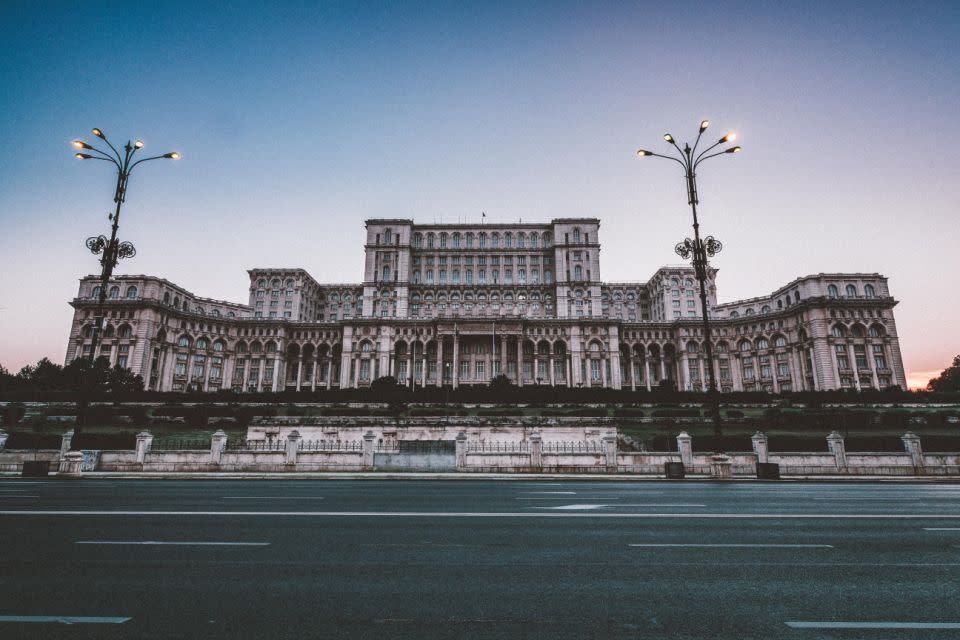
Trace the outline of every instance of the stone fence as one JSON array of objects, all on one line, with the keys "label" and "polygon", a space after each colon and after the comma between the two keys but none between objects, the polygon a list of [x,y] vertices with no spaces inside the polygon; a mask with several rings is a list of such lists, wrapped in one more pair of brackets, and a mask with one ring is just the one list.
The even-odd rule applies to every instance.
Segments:
[{"label": "stone fence", "polygon": [[675,477],[727,478],[740,477],[889,476],[960,476],[960,453],[923,453],[919,436],[907,431],[902,437],[904,453],[846,452],[843,436],[834,431],[826,437],[826,452],[769,452],[767,436],[759,432],[751,437],[752,451],[716,454],[693,451],[693,440],[685,431],[677,435],[677,452],[618,452],[616,435],[609,433],[596,440],[547,441],[537,432],[522,440],[484,441],[470,440],[463,430],[451,441],[385,441],[369,430],[358,440],[305,440],[295,429],[276,441],[250,440],[228,441],[228,435],[219,429],[207,440],[187,442],[161,441],[153,447],[154,436],[146,431],[138,433],[134,450],[70,451],[72,432],[64,433],[60,450],[5,450],[7,434],[0,429],[0,472],[19,473],[25,462],[44,462],[61,475],[78,476],[87,471],[116,472],[225,472],[243,473],[414,471],[525,473],[596,473],[662,476],[671,468]]}]

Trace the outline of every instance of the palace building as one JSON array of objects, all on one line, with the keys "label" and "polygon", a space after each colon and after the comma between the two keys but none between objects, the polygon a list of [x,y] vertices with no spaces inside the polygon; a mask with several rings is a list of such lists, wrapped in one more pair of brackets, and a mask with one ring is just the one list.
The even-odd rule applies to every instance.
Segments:
[{"label": "palace building", "polygon": [[[707,377],[699,293],[691,266],[664,266],[644,282],[602,282],[598,218],[564,218],[541,224],[418,224],[406,219],[367,219],[363,282],[354,284],[323,284],[301,268],[257,268],[249,270],[249,299],[245,305],[200,297],[160,277],[119,275],[110,280],[100,354],[142,376],[148,390],[269,391],[366,387],[376,378],[388,375],[414,387],[484,385],[501,373],[517,384],[648,390],[670,379],[682,390],[705,390]],[[762,390],[771,391],[907,388],[887,279],[877,273],[823,273],[798,278],[765,296],[717,304],[716,270],[710,270],[708,292],[717,381],[723,391]],[[89,355],[100,278],[89,276],[80,281],[65,361]]]}]

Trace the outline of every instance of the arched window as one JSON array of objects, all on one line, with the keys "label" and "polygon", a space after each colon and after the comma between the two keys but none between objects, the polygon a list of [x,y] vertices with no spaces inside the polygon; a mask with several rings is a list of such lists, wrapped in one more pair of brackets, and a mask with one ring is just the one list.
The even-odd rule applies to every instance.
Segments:
[{"label": "arched window", "polygon": [[730,318],[738,318],[740,314],[739,313],[738,311],[734,310],[730,312]]},{"label": "arched window", "polygon": [[831,336],[839,338],[846,337],[847,333],[846,329],[842,324],[837,324],[832,327],[831,332]]},{"label": "arched window", "polygon": [[833,284],[828,285],[828,297],[834,299],[839,298],[838,288]]},{"label": "arched window", "polygon": [[191,342],[190,338],[185,335],[181,335],[178,340],[178,347],[189,347]]},{"label": "arched window", "polygon": [[857,324],[852,327],[851,332],[852,337],[860,338],[865,337],[866,332],[864,326]]},{"label": "arched window", "polygon": [[262,278],[258,280],[258,287],[261,288],[265,288],[266,286],[266,280]]},{"label": "arched window", "polygon": [[739,350],[742,351],[748,351],[752,349],[752,345],[751,344],[748,340],[744,340],[739,343]]},{"label": "arched window", "polygon": [[448,242],[448,235],[445,231],[440,234],[440,248],[447,248]]},{"label": "arched window", "polygon": [[530,248],[537,248],[538,244],[538,234],[535,232],[531,232],[529,235],[529,242]]},{"label": "arched window", "polygon": [[768,305],[763,305],[761,309],[761,313],[770,313],[771,309],[772,308]]},{"label": "arched window", "polygon": [[864,294],[865,298],[871,299],[876,297],[875,289],[872,284],[866,284],[864,287]]},{"label": "arched window", "polygon": [[221,352],[224,351],[225,346],[223,341],[219,340],[218,340],[213,343],[213,350],[217,352]]},{"label": "arched window", "polygon": [[767,349],[769,348],[769,341],[765,338],[759,338],[756,342],[756,347],[758,350]]},{"label": "arched window", "polygon": [[208,344],[206,339],[204,338],[198,338],[196,342],[196,348],[199,349],[206,349]]},{"label": "arched window", "polygon": [[461,238],[460,232],[457,232],[453,233],[452,238],[453,248],[460,248]]},{"label": "arched window", "polygon": [[418,232],[418,233],[414,234],[414,237],[413,242],[414,248],[421,248],[422,246],[422,234]]},{"label": "arched window", "polygon": [[132,329],[130,325],[124,324],[119,327],[117,334],[118,338],[130,338],[132,334]]},{"label": "arched window", "polygon": [[699,347],[697,343],[692,341],[687,343],[687,352],[693,354],[698,353],[699,349]]},{"label": "arched window", "polygon": [[755,315],[754,314],[755,312],[753,308],[747,308],[744,313],[744,315],[749,316]]},{"label": "arched window", "polygon": [[109,298],[112,299],[117,299],[119,298],[120,290],[118,286],[112,286],[109,290]]},{"label": "arched window", "polygon": [[177,296],[175,296],[173,300],[173,305],[174,307],[179,308],[180,306],[180,298]]},{"label": "arched window", "polygon": [[846,287],[846,296],[849,297],[856,297],[857,295],[857,290],[854,284],[848,284]]},{"label": "arched window", "polygon": [[513,241],[513,236],[512,232],[507,232],[504,236],[504,248],[511,248]]},{"label": "arched window", "polygon": [[787,343],[786,339],[783,335],[779,335],[774,338],[774,347],[785,347]]},{"label": "arched window", "polygon": [[876,324],[872,324],[869,329],[869,337],[882,337],[884,332],[883,327]]},{"label": "arched window", "polygon": [[500,243],[500,234],[496,232],[494,232],[491,237],[491,242],[492,248],[498,248]]},{"label": "arched window", "polygon": [[366,353],[371,351],[371,344],[368,342],[363,342],[361,345],[361,352]]},{"label": "arched window", "polygon": [[523,233],[518,233],[517,238],[517,247],[520,248],[525,248],[525,234]]},{"label": "arched window", "polygon": [[434,248],[435,244],[435,233],[431,232],[427,234],[427,247],[430,248]]},{"label": "arched window", "polygon": [[91,296],[93,298],[99,298],[99,296],[101,291],[101,287],[99,286],[95,286],[92,291]]},{"label": "arched window", "polygon": [[482,231],[479,235],[479,248],[486,248],[487,240],[487,234],[483,232]]},{"label": "arched window", "polygon": [[465,235],[466,248],[473,248],[474,244],[474,234],[469,232]]},{"label": "arched window", "polygon": [[129,286],[126,291],[126,297],[132,299],[132,298],[136,298],[137,296],[138,291],[136,286]]}]

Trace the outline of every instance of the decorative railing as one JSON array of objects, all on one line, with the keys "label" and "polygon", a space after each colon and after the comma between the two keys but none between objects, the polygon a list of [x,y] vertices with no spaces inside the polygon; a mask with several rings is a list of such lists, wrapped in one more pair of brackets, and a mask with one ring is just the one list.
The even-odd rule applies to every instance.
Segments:
[{"label": "decorative railing", "polygon": [[569,442],[544,442],[542,446],[542,453],[572,454],[581,453],[603,454],[606,452],[605,443],[598,441],[573,441]]},{"label": "decorative railing", "polygon": [[530,453],[530,442],[467,442],[467,453]]}]

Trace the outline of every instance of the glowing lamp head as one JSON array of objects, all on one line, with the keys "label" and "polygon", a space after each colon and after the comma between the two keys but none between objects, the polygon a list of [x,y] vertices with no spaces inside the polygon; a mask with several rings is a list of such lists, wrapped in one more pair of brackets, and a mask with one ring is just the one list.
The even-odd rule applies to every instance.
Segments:
[{"label": "glowing lamp head", "polygon": [[669,143],[673,143],[674,139],[671,134],[667,133],[663,135],[663,139],[667,142]]},{"label": "glowing lamp head", "polygon": [[102,139],[106,139],[102,131],[98,128],[92,128],[92,133],[96,136]]},{"label": "glowing lamp head", "polygon": [[722,143],[728,142],[732,141],[736,139],[736,134],[732,132],[730,132],[720,139],[719,142]]},{"label": "glowing lamp head", "polygon": [[651,155],[651,152],[647,150],[641,149],[636,152],[639,157],[643,157]]},{"label": "glowing lamp head", "polygon": [[705,119],[701,121],[699,130],[701,133],[707,129],[709,127],[710,121]]},{"label": "glowing lamp head", "polygon": [[730,148],[725,151],[727,153],[738,153],[742,150],[742,146],[735,146],[731,148]]},{"label": "glowing lamp head", "polygon": [[76,153],[75,156],[76,158],[82,160],[89,159],[93,156],[91,156],[87,154],[80,153]]},{"label": "glowing lamp head", "polygon": [[86,149],[91,148],[87,144],[80,140],[76,139],[71,141],[71,144],[74,148],[79,149]]},{"label": "glowing lamp head", "polygon": [[134,146],[134,147],[138,149],[143,148],[144,144],[145,143],[141,140],[139,139],[135,141]]},{"label": "glowing lamp head", "polygon": [[171,153],[164,154],[164,156],[163,157],[171,159],[178,160],[181,158],[181,154],[178,152],[169,152]]}]

